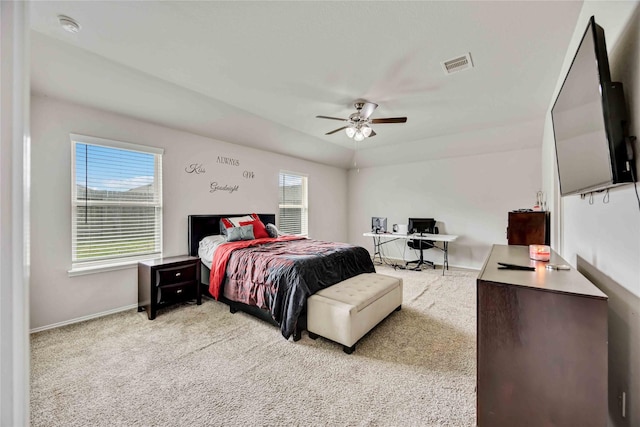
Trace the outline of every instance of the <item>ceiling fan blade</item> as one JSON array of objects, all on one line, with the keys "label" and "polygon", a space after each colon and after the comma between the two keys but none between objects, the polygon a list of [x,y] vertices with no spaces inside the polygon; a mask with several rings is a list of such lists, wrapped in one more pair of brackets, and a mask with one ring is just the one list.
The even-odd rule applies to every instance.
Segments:
[{"label": "ceiling fan blade", "polygon": [[377,108],[378,104],[373,103],[369,102],[364,102],[364,104],[360,111],[360,117],[365,120],[369,118],[376,108]]},{"label": "ceiling fan blade", "polygon": [[327,116],[317,115],[316,118],[329,119],[333,120],[346,121],[347,119],[331,117]]},{"label": "ceiling fan blade", "polygon": [[339,128],[329,132],[324,135],[330,135],[340,131],[346,129],[347,126],[345,126],[340,128]]},{"label": "ceiling fan blade", "polygon": [[407,119],[406,117],[398,117],[394,118],[383,118],[371,119],[370,122],[374,124],[396,123],[404,123],[408,120]]}]

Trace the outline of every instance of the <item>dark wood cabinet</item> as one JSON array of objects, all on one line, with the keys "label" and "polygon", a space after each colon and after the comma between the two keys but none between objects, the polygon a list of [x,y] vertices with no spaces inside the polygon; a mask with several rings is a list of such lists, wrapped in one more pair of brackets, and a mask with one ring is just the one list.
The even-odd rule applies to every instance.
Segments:
[{"label": "dark wood cabinet", "polygon": [[[527,246],[494,245],[477,280],[477,421],[478,427],[523,426],[595,426],[602,427],[607,425],[607,296],[575,270],[546,270],[546,264],[567,264],[552,250],[550,263],[530,260]],[[535,267],[535,271],[511,270],[498,269],[498,261]]]},{"label": "dark wood cabinet", "polygon": [[200,258],[191,256],[174,256],[138,262],[138,311],[146,310],[149,320],[155,319],[158,309],[173,303],[187,299],[196,299],[198,305],[201,305],[200,276]]},{"label": "dark wood cabinet", "polygon": [[550,212],[523,212],[513,211],[508,213],[508,220],[507,239],[509,245],[522,245],[541,244],[550,245]]}]

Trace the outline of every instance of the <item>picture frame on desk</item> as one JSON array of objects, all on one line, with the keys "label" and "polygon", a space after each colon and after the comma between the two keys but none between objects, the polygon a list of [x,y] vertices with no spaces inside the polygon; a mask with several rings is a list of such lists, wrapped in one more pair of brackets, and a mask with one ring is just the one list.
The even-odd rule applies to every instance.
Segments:
[{"label": "picture frame on desk", "polygon": [[387,218],[385,217],[372,217],[371,226],[371,231],[376,234],[385,233],[387,232]]}]

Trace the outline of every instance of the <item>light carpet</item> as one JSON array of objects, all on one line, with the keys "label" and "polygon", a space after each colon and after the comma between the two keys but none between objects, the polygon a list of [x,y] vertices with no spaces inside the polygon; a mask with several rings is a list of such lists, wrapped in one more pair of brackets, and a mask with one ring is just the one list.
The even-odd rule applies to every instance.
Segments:
[{"label": "light carpet", "polygon": [[202,305],[182,304],[162,309],[155,320],[149,321],[145,313],[132,310],[31,335],[31,420],[33,426],[295,426],[321,425],[342,426],[473,426],[475,422],[476,337],[475,282],[477,272],[451,269],[443,277],[441,270],[409,271],[376,265],[376,272],[404,278],[403,310],[393,313],[360,341],[352,355],[344,354],[341,345],[323,339],[311,340],[305,332],[299,342],[285,341],[276,327],[243,313],[231,314],[226,305],[205,298]]}]

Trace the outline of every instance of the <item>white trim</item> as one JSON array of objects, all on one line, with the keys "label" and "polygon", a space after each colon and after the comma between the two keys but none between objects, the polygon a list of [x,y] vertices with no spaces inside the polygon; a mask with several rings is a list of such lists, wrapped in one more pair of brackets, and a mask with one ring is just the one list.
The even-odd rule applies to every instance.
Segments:
[{"label": "white trim", "polygon": [[0,6],[0,100],[0,316],[0,426],[29,426],[29,380],[30,370],[29,353],[29,251],[30,133],[29,119],[30,115],[29,14],[29,2],[11,2],[1,1]]},{"label": "white trim", "polygon": [[[125,268],[133,262],[146,259],[155,258],[161,256],[163,236],[162,218],[163,212],[162,183],[162,157],[164,149],[119,141],[82,135],[70,133],[71,155],[71,241],[72,263],[71,268],[68,272],[70,277],[79,275],[97,273]],[[154,201],[115,201],[107,200],[79,202],[77,195],[78,187],[76,172],[76,149],[79,145],[92,146],[142,153],[153,156],[154,168],[154,177],[153,186],[155,197]],[[135,254],[113,255],[100,257],[92,256],[88,260],[78,259],[77,249],[78,245],[78,237],[77,218],[79,206],[118,206],[135,207],[139,206],[155,208],[155,229],[154,234],[155,246],[152,252],[146,251]],[[89,191],[88,185],[85,191]]]},{"label": "white trim", "polygon": [[107,264],[97,264],[82,266],[74,266],[69,270],[67,272],[69,277],[100,273],[105,272],[126,269],[137,267],[138,262],[162,257],[162,254],[158,253],[156,254],[146,255],[143,257],[136,257],[123,262],[118,262]]},{"label": "white trim", "polygon": [[[278,177],[278,189],[279,197],[278,208],[279,214],[277,218],[277,227],[285,229],[285,232],[291,233],[291,230],[286,230],[285,224],[282,223],[283,219],[280,214],[280,210],[285,209],[300,209],[301,211],[300,223],[301,227],[301,233],[297,233],[294,235],[308,237],[309,233],[309,212],[310,214],[308,197],[309,191],[309,178],[308,174],[305,174],[283,170],[280,170]],[[302,199],[300,204],[290,203],[284,204],[280,203],[280,191],[281,189],[280,182],[283,176],[288,177],[300,178],[303,184],[302,189]]]},{"label": "white trim", "polygon": [[132,309],[137,309],[138,305],[137,303],[126,306],[110,310],[81,317],[36,328],[30,330],[31,334],[64,326],[102,317],[109,315],[114,314]]},{"label": "white trim", "polygon": [[76,134],[70,134],[71,143],[78,142],[90,145],[95,145],[111,147],[132,151],[143,152],[162,155],[164,153],[164,149],[155,147],[108,139],[101,138]]},{"label": "white trim", "polygon": [[281,173],[287,174],[299,176],[308,178],[310,176],[306,173],[296,172],[291,170],[281,169],[280,168],[279,174],[283,174]]}]

